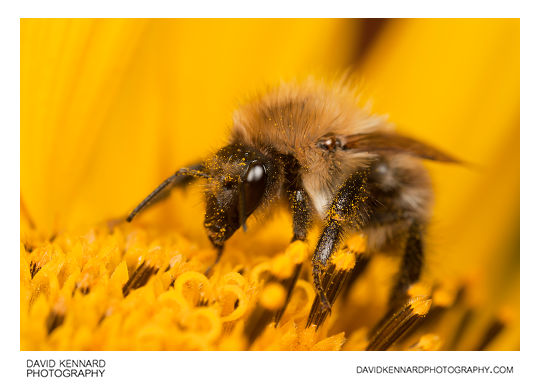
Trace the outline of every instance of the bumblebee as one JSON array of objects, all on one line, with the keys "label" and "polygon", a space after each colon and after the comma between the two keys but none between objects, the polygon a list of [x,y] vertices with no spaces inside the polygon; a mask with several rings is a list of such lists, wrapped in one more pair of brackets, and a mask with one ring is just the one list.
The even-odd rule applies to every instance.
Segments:
[{"label": "bumblebee", "polygon": [[397,242],[403,244],[401,265],[390,299],[390,308],[397,308],[405,298],[408,287],[419,279],[424,261],[424,233],[430,214],[432,191],[430,179],[420,159],[447,162],[458,162],[455,158],[422,142],[396,133],[384,118],[371,114],[367,109],[359,106],[358,97],[353,88],[343,83],[330,86],[310,80],[303,83],[282,84],[239,108],[234,115],[229,143],[205,160],[189,167],[180,169],[162,183],[130,213],[127,222],[148,206],[166,197],[172,187],[183,187],[196,178],[206,179],[205,197],[206,205],[204,225],[209,239],[217,251],[216,264],[219,260],[226,242],[241,226],[246,231],[246,219],[257,211],[280,204],[287,204],[293,217],[292,241],[305,241],[308,232],[316,222],[321,223],[322,230],[312,258],[313,282],[322,305],[329,310],[331,306],[321,285],[321,275],[332,255],[339,249],[345,236],[352,232],[360,232],[367,238],[367,253],[396,247]]}]

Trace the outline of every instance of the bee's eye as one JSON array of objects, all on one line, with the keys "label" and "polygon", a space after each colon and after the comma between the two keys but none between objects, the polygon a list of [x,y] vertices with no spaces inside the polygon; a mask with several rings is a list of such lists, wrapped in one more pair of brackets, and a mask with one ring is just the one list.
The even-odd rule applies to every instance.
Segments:
[{"label": "bee's eye", "polygon": [[249,167],[246,178],[245,189],[245,194],[246,212],[248,215],[256,209],[262,198],[264,194],[266,186],[266,182],[267,176],[265,167],[261,164],[254,164]]},{"label": "bee's eye", "polygon": [[248,172],[246,181],[249,183],[255,183],[259,181],[264,177],[265,171],[263,166],[259,164],[254,164],[256,165],[251,166]]}]

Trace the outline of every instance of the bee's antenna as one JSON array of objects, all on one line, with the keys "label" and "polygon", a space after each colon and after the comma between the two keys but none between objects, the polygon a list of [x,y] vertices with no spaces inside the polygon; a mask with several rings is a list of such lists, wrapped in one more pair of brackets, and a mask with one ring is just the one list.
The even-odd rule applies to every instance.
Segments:
[{"label": "bee's antenna", "polygon": [[171,176],[164,181],[137,206],[129,215],[126,220],[127,222],[131,222],[134,217],[143,209],[154,200],[156,199],[160,192],[161,192],[168,186],[176,181],[179,176],[186,176],[207,178],[211,178],[212,176],[200,170],[187,168],[183,168],[178,170],[175,174]]},{"label": "bee's antenna", "polygon": [[239,210],[240,222],[245,233],[247,230],[246,222],[245,205],[245,194],[244,183],[240,181],[239,188]]}]

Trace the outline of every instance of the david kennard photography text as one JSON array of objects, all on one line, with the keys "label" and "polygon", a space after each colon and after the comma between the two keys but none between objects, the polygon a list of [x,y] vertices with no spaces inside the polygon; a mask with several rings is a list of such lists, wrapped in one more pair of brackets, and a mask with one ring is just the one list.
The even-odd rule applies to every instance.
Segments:
[{"label": "david kennard photography text", "polygon": [[65,359],[56,360],[52,359],[42,360],[37,360],[27,359],[26,365],[27,371],[26,377],[104,377],[106,362],[102,359],[85,360]]}]

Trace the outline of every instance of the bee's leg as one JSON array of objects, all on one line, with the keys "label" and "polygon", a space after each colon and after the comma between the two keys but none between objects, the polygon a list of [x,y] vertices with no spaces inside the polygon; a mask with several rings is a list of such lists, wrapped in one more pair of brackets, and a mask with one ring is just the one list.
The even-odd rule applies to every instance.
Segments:
[{"label": "bee's leg", "polygon": [[370,207],[371,203],[369,196],[368,188],[367,171],[358,171],[347,179],[337,192],[328,210],[322,233],[320,237],[312,259],[313,277],[315,287],[320,298],[321,304],[325,309],[330,310],[331,306],[321,282],[321,275],[325,268],[329,259],[339,247],[345,231],[348,227],[354,227],[361,228],[368,224],[371,211]]},{"label": "bee's leg", "polygon": [[[291,242],[298,241],[306,242],[307,233],[312,224],[312,210],[309,196],[302,186],[298,184],[290,184],[287,190],[288,199],[293,221],[293,236]],[[280,309],[276,311],[274,318],[276,326],[279,322],[290,300],[293,291],[301,271],[302,265],[304,260],[296,262],[291,276],[281,281],[281,283],[285,289],[286,293],[286,297],[283,305]]]},{"label": "bee's leg", "polygon": [[[286,171],[285,176],[287,185],[286,190],[290,211],[291,209],[293,228],[293,236],[291,242],[298,241],[306,242],[308,230],[310,229],[312,222],[312,213],[313,209],[309,195],[303,187],[301,180],[298,173],[300,166],[298,162],[293,156],[283,158]],[[284,305],[281,309],[276,312],[275,317],[276,326],[278,324],[289,302],[295,285],[299,276],[303,261],[296,263],[292,276],[282,282],[287,293]]]},{"label": "bee's leg", "polygon": [[212,264],[207,268],[204,274],[205,274],[205,276],[209,277],[214,267],[217,265],[221,258],[223,251],[224,245],[222,244],[213,244],[213,245],[217,252],[216,258]]},{"label": "bee's leg", "polygon": [[311,226],[312,220],[312,210],[309,196],[305,190],[301,187],[287,189],[289,204],[290,209],[291,209],[293,225],[293,236],[292,241],[300,240],[305,241],[307,236],[307,232]]},{"label": "bee's leg", "polygon": [[[312,205],[309,195],[303,187],[298,172],[300,167],[296,159],[292,157],[288,157],[284,159],[286,172],[285,177],[287,185],[286,190],[289,206],[291,211],[293,226],[293,236],[291,242],[298,241],[306,242],[307,233],[312,223]],[[285,301],[282,307],[276,311],[274,319],[277,326],[290,300],[293,291],[301,271],[303,260],[296,263],[291,276],[281,281],[281,283],[285,289],[286,293]]]},{"label": "bee's leg", "polygon": [[136,207],[126,219],[130,223],[138,213],[156,203],[168,197],[173,187],[184,187],[197,176],[206,177],[202,171],[202,164],[196,164],[186,168],[181,169],[165,180]]},{"label": "bee's leg", "polygon": [[408,288],[420,278],[421,273],[424,262],[423,241],[423,225],[416,220],[412,220],[408,230],[404,253],[401,262],[396,280],[390,294],[388,304],[388,308],[386,312],[371,330],[372,337],[383,325],[404,306],[409,298],[408,293]]},{"label": "bee's leg", "polygon": [[292,242],[297,240],[306,241],[307,233],[312,223],[312,206],[310,198],[308,194],[304,188],[299,174],[300,166],[297,159],[290,155],[282,155],[280,159],[283,163],[283,168],[285,171],[285,178],[286,192],[288,199],[289,207],[292,215],[293,227],[293,235]]},{"label": "bee's leg", "polygon": [[404,304],[408,297],[407,292],[411,284],[415,283],[420,277],[424,262],[423,239],[423,226],[416,221],[413,221],[409,228],[403,257],[401,263],[398,276],[390,295],[389,304],[389,312],[394,312]]},{"label": "bee's leg", "polygon": [[[307,245],[305,249],[306,251],[303,257],[297,257],[301,254],[302,244],[291,244],[286,253],[290,252],[289,259],[292,268],[290,274],[284,275],[271,274],[267,282],[269,284],[279,284],[284,290],[285,294],[285,298],[284,302],[279,304],[278,308],[268,308],[259,302],[247,320],[244,330],[247,339],[250,344],[261,334],[266,326],[273,320],[275,327],[277,327],[287,307],[300,274],[303,263],[307,255]],[[286,166],[287,171],[286,176],[287,185],[286,191],[293,220],[293,236],[291,242],[306,242],[307,233],[311,225],[312,208],[309,196],[302,186],[297,180],[299,179],[294,172],[294,159],[287,159],[292,166]]]}]

